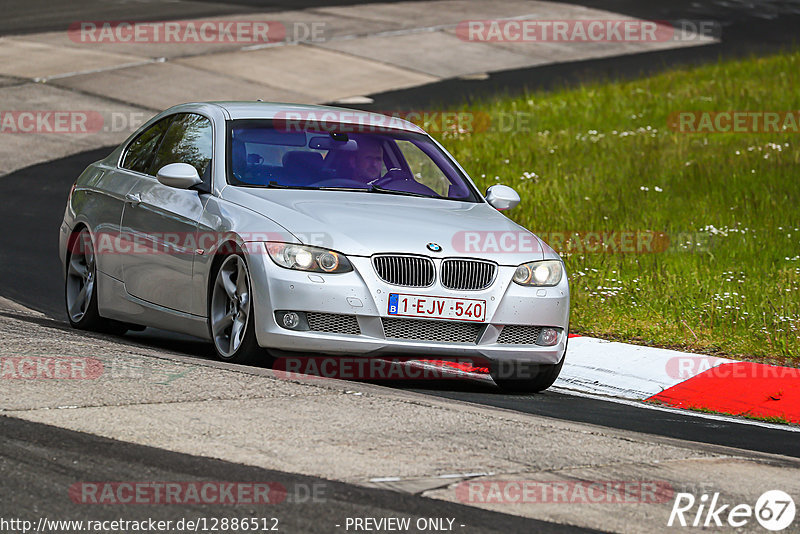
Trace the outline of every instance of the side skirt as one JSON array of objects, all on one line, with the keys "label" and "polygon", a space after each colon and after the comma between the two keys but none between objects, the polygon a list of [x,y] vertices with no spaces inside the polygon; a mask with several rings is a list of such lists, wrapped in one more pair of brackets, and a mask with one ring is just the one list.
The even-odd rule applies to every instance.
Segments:
[{"label": "side skirt", "polygon": [[101,316],[111,319],[183,333],[210,341],[206,318],[163,307],[143,300],[129,294],[122,281],[98,271],[97,283],[98,297],[98,310]]}]

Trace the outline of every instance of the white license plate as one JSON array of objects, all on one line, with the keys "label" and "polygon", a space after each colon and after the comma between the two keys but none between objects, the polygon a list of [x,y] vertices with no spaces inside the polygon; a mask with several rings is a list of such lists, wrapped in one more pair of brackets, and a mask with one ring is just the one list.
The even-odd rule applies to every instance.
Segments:
[{"label": "white license plate", "polygon": [[388,314],[398,316],[417,317],[467,321],[483,322],[486,314],[486,301],[482,300],[407,294],[390,293],[388,304]]}]

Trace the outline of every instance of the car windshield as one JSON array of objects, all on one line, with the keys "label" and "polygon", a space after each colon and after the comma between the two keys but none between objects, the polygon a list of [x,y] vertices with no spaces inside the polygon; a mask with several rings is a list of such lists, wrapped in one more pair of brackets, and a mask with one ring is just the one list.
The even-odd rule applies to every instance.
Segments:
[{"label": "car windshield", "polygon": [[291,188],[372,192],[478,202],[475,192],[461,172],[441,149],[424,134],[394,130],[385,130],[378,132],[347,132],[347,124],[337,129],[291,131],[287,128],[277,127],[272,121],[250,120],[238,120],[231,123],[229,130],[228,182],[233,185],[251,187]]}]

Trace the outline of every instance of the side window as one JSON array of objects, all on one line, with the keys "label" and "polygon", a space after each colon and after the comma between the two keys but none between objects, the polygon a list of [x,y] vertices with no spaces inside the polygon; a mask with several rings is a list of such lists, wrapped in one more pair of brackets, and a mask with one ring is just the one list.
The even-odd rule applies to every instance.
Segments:
[{"label": "side window", "polygon": [[212,127],[210,121],[205,117],[195,114],[179,114],[174,119],[165,133],[163,140],[158,148],[155,159],[150,169],[150,174],[155,175],[160,168],[170,163],[187,163],[193,165],[202,179],[206,171],[211,169],[209,165],[212,154]]},{"label": "side window", "polygon": [[163,119],[151,126],[130,143],[125,154],[121,165],[123,168],[143,173],[147,173],[155,150],[157,147],[172,118],[171,116]]}]

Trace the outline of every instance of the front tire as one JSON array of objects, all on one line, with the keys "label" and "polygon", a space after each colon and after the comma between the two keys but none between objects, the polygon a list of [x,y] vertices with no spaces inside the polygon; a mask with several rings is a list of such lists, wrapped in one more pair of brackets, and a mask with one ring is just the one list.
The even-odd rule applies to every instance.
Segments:
[{"label": "front tire", "polygon": [[254,364],[263,353],[257,342],[255,332],[255,316],[252,298],[250,275],[243,255],[238,252],[224,258],[215,272],[210,290],[208,317],[209,329],[218,359],[223,361],[244,364]]},{"label": "front tire", "polygon": [[538,393],[549,388],[559,376],[566,358],[568,339],[561,359],[558,364],[538,364],[527,362],[493,362],[490,366],[490,374],[496,385],[506,392],[521,393]]},{"label": "front tire", "polygon": [[493,380],[504,392],[523,393],[537,393],[545,390],[553,384],[559,375],[564,361],[564,357],[558,364],[531,364],[516,362],[504,362],[493,365],[490,371]]},{"label": "front tire", "polygon": [[128,330],[127,326],[123,323],[104,318],[98,312],[98,297],[96,257],[91,236],[88,229],[84,228],[70,240],[66,258],[67,271],[65,282],[65,302],[67,314],[71,326],[77,329],[121,335]]}]

